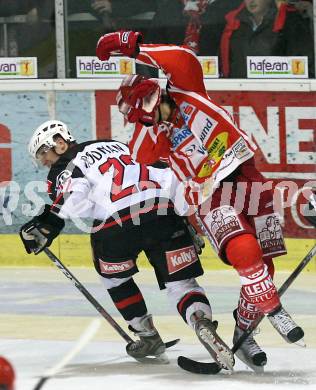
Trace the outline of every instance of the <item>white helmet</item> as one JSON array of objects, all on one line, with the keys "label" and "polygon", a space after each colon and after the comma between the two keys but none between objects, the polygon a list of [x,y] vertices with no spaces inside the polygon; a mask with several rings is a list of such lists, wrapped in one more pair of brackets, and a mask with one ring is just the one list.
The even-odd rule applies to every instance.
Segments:
[{"label": "white helmet", "polygon": [[56,146],[56,142],[54,140],[54,135],[60,135],[65,141],[72,142],[76,139],[73,137],[68,129],[66,124],[60,121],[56,120],[49,120],[40,125],[35,131],[30,141],[28,146],[28,150],[35,162],[37,160],[36,155],[39,149],[44,146],[48,149],[52,148]]}]

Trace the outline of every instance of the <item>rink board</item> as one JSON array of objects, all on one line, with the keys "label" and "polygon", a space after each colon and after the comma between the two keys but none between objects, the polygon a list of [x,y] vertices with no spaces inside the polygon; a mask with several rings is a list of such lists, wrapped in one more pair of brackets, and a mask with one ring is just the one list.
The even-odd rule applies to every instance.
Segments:
[{"label": "rink board", "polygon": [[[50,248],[67,266],[92,266],[90,243],[88,235],[63,234],[56,239]],[[10,234],[4,234],[0,236],[0,266],[46,266],[50,264],[50,260],[44,254],[34,255],[27,255],[25,251],[18,235]],[[286,270],[292,270],[306,255],[316,242],[314,239],[295,239],[287,238],[286,243],[288,255],[277,258],[275,262],[277,269]],[[214,270],[215,269],[229,269],[229,267],[220,261],[207,242],[201,258],[204,269]],[[143,267],[148,267],[149,265],[143,253],[139,256],[138,266]],[[316,272],[316,258],[307,267],[307,271],[312,272]]]}]

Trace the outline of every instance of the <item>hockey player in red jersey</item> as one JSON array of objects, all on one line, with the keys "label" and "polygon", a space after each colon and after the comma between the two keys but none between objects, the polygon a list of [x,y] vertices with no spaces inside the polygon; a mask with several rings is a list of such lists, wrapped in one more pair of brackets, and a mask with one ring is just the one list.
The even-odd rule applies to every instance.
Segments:
[{"label": "hockey player in red jersey", "polygon": [[[116,307],[130,327],[141,340],[127,344],[127,354],[142,362],[147,356],[154,356],[161,361],[165,361],[165,345],[153,324],[152,317],[148,312],[142,293],[133,279],[133,275],[138,272],[136,261],[140,252],[144,251],[155,272],[159,286],[166,289],[171,302],[188,325],[202,327],[208,329],[204,337],[212,337],[217,353],[212,355],[223,367],[232,369],[234,361],[231,351],[216,333],[217,322],[212,322],[211,307],[202,287],[197,282],[195,278],[203,273],[198,254],[187,225],[182,217],[176,214],[175,207],[170,190],[177,180],[169,168],[147,166],[136,162],[130,157],[128,146],[115,140],[93,141],[78,144],[63,122],[52,120],[42,124],[36,130],[29,144],[29,151],[33,159],[49,168],[48,179],[48,191],[53,205],[46,205],[43,213],[21,227],[20,236],[28,253],[39,253],[52,242],[64,226],[64,219],[70,219],[83,221],[87,218],[92,218],[94,222],[91,231],[91,242],[94,258],[94,265]],[[45,240],[39,240],[34,233],[38,230],[45,236]]]},{"label": "hockey player in red jersey", "polygon": [[[274,327],[287,342],[292,343],[302,339],[304,332],[293,320],[282,306],[275,286],[272,280],[274,271],[272,258],[286,253],[278,216],[274,211],[272,193],[264,187],[265,181],[262,175],[256,170],[253,158],[256,147],[244,131],[239,128],[230,114],[222,107],[216,104],[208,95],[203,82],[203,73],[198,59],[188,47],[171,45],[141,44],[142,38],[141,33],[130,31],[119,31],[102,36],[97,43],[96,53],[99,59],[106,60],[112,55],[121,54],[134,57],[136,62],[161,69],[167,77],[166,96],[162,97],[159,81],[137,75],[129,76],[123,80],[117,95],[117,103],[120,111],[129,122],[136,123],[136,128],[129,145],[132,155],[138,162],[150,163],[159,159],[165,159],[186,188],[185,196],[196,208],[198,219],[202,229],[209,239],[214,249],[225,263],[233,266],[241,277],[241,288],[238,306],[234,314],[236,325],[233,339],[235,343],[240,336],[258,317],[262,312],[266,315]],[[251,335],[237,351],[237,356],[256,371],[260,371],[267,361],[266,356]],[[240,199],[244,189],[244,197]]]},{"label": "hockey player in red jersey", "polygon": [[15,372],[10,362],[5,358],[1,356],[0,357],[0,389],[3,390],[14,390],[15,386],[14,387],[15,377]]}]

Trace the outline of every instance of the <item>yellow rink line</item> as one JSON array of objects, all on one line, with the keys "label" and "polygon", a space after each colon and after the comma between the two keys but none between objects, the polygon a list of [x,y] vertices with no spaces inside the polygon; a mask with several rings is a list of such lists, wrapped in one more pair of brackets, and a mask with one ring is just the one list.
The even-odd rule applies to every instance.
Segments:
[{"label": "yellow rink line", "polygon": [[[54,242],[50,248],[67,266],[92,266],[89,235],[61,234]],[[2,234],[0,237],[0,266],[46,266],[52,264],[45,254],[33,255],[27,255],[18,235],[16,234]],[[289,254],[276,258],[275,264],[277,269],[282,270],[292,270],[304,257],[316,242],[314,239],[291,239],[287,238],[286,243]],[[203,267],[210,270],[219,269],[224,270],[230,268],[219,260],[207,242],[206,247],[201,256]],[[147,267],[148,263],[143,253],[139,256],[138,265],[141,267]],[[307,267],[307,272],[316,272],[316,261],[314,258]]]}]

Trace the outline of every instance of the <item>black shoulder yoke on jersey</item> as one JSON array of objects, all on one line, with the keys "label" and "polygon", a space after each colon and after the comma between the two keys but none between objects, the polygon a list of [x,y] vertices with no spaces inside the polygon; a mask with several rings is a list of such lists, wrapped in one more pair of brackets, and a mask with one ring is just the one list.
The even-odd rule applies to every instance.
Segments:
[{"label": "black shoulder yoke on jersey", "polygon": [[47,176],[48,194],[51,200],[55,203],[62,204],[61,199],[57,202],[56,201],[62,191],[63,185],[69,177],[75,178],[84,177],[84,175],[79,167],[75,166],[70,162],[76,157],[79,152],[83,151],[85,147],[89,145],[94,143],[105,142],[119,142],[109,139],[105,139],[103,140],[93,140],[77,144],[75,143],[70,145],[69,149],[60,157],[56,163],[52,165]]}]

